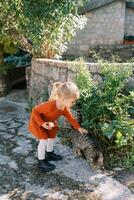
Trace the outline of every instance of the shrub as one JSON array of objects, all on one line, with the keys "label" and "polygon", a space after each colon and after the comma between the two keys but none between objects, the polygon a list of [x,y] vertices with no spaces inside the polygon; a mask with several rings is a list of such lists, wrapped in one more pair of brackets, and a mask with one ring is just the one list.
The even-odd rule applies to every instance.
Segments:
[{"label": "shrub", "polygon": [[[124,65],[120,64],[120,66],[115,63],[110,64],[106,61],[98,59],[98,63],[99,67],[103,80],[100,84],[95,84],[90,73],[87,69],[83,61],[80,62],[80,66],[76,70],[76,82],[79,88],[81,93],[80,98],[78,101],[81,105],[81,110],[83,118],[82,126],[89,130],[89,132],[99,139],[101,143],[104,150],[104,154],[110,158],[106,164],[112,165],[118,165],[120,161],[124,167],[132,167],[132,164],[134,155],[134,151],[133,147],[134,143],[134,120],[131,116],[129,111],[130,111],[134,102],[134,91],[128,91],[126,94],[125,87],[126,83],[128,79],[132,73],[132,67],[131,63]],[[114,163],[110,157],[111,153],[115,158]]]}]

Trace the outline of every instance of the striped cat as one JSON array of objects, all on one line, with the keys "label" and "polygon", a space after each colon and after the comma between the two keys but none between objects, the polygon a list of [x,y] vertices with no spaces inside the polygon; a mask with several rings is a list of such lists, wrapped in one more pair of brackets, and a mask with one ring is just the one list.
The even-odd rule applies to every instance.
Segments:
[{"label": "striped cat", "polygon": [[[72,140],[72,144],[75,156],[80,157],[78,156],[82,156],[85,157],[87,161],[93,170],[94,169],[98,169],[102,167],[103,165],[103,157],[101,148],[99,144],[96,139],[92,137],[88,132],[88,134],[80,135],[80,133],[75,129],[73,129]],[[79,123],[80,125],[82,121],[82,116],[80,110],[80,104],[77,104],[76,109],[76,118]]]}]

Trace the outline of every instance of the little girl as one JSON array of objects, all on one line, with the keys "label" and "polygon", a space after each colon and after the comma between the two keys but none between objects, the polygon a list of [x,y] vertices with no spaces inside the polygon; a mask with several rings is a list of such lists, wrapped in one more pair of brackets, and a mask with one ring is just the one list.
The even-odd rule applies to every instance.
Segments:
[{"label": "little girl", "polygon": [[48,161],[57,160],[61,160],[62,158],[61,156],[54,153],[53,149],[55,138],[59,129],[57,121],[58,117],[62,115],[66,117],[73,127],[78,130],[81,134],[88,133],[86,132],[88,131],[81,127],[74,117],[70,110],[70,108],[74,105],[76,101],[79,97],[79,92],[78,88],[74,83],[70,82],[66,82],[62,83],[60,82],[56,82],[53,86],[53,87],[49,100],[38,105],[33,108],[32,111],[29,122],[28,128],[31,133],[38,139],[39,139],[38,150],[38,168],[45,172],[51,171],[55,169],[55,165],[52,164]]}]

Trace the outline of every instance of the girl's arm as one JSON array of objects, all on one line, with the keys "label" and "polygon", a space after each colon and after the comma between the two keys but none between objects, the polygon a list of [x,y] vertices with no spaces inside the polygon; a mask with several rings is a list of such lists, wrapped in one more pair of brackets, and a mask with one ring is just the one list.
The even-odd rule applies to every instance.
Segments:
[{"label": "girl's arm", "polygon": [[79,129],[81,126],[80,125],[74,117],[70,110],[71,109],[69,109],[65,107],[64,112],[63,110],[63,114],[71,124],[75,129]]},{"label": "girl's arm", "polygon": [[70,110],[71,109],[65,108],[63,112],[63,114],[68,120],[75,129],[79,129],[77,130],[82,134],[87,134],[88,132],[86,129],[82,128],[74,117]]},{"label": "girl's arm", "polygon": [[46,105],[43,103],[40,104],[36,106],[32,109],[32,114],[31,114],[33,119],[34,119],[39,126],[42,126],[43,125],[45,121],[43,120],[41,115],[42,115],[44,109],[47,109],[47,105]]}]

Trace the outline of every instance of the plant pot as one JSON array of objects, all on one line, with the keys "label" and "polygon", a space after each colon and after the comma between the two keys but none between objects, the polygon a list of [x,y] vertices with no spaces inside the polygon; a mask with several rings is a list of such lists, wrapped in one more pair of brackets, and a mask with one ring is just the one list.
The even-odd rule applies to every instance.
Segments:
[{"label": "plant pot", "polygon": [[5,96],[3,95],[7,94],[9,88],[8,79],[8,75],[0,75],[0,96]]}]

